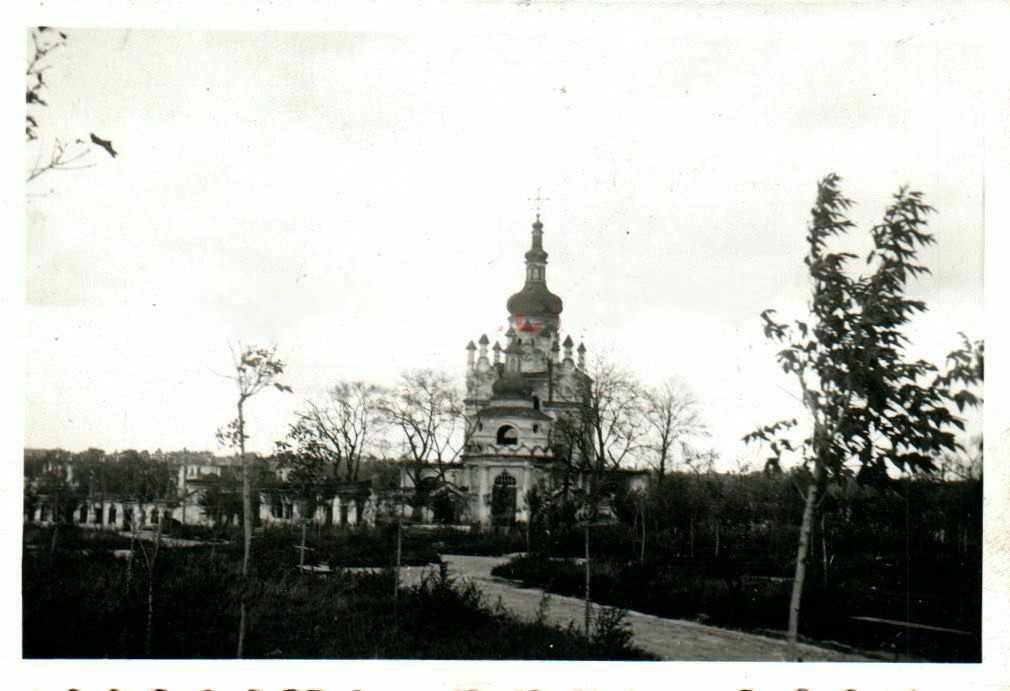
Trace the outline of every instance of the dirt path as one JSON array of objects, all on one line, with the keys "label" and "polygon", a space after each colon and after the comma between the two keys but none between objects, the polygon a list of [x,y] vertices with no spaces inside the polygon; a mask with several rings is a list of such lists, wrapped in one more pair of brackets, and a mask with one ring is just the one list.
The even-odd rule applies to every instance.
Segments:
[{"label": "dirt path", "polygon": [[[729,661],[783,661],[787,659],[785,642],[764,636],[727,630],[683,620],[666,619],[647,614],[631,611],[628,616],[634,635],[634,644],[664,660]],[[491,569],[505,558],[453,555],[442,555],[452,574],[474,580],[484,593],[489,604],[493,606],[500,600],[505,609],[518,618],[530,620],[535,618],[543,594],[542,590],[522,587],[490,575]],[[549,622],[565,626],[571,621],[581,628],[583,620],[583,601],[550,593],[547,617]],[[810,661],[872,661],[868,658],[803,644],[801,648],[804,659]],[[404,569],[404,581],[409,583],[419,579],[422,568]]]}]

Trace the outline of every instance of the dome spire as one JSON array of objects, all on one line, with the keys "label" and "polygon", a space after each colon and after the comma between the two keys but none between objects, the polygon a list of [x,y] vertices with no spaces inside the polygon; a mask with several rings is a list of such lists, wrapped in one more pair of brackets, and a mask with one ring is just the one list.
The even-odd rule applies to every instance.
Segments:
[{"label": "dome spire", "polygon": [[562,299],[549,291],[546,286],[546,267],[548,254],[543,247],[543,224],[540,219],[540,202],[546,199],[541,197],[538,190],[537,197],[530,199],[536,202],[536,219],[532,226],[532,236],[530,249],[525,253],[526,277],[523,289],[509,298],[507,308],[511,317],[510,322],[522,330],[537,330],[541,328],[558,329],[558,317],[563,309]]}]

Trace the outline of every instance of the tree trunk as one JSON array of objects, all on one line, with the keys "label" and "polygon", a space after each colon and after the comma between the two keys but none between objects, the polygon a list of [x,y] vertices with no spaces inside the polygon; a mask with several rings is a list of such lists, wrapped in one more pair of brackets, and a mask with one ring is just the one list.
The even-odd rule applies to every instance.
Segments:
[{"label": "tree trunk", "polygon": [[640,562],[644,565],[646,552],[646,520],[644,506],[643,504],[642,510],[641,529],[642,529],[641,542]]},{"label": "tree trunk", "polygon": [[151,657],[151,643],[153,630],[154,602],[153,598],[154,588],[155,568],[160,548],[160,544],[165,511],[166,509],[159,510],[159,518],[155,534],[155,539],[151,557],[148,561],[148,581],[147,604],[147,617],[145,641],[145,657]]},{"label": "tree trunk", "polygon": [[304,572],[305,561],[306,539],[307,526],[305,521],[303,518],[302,524],[301,537],[300,554],[299,567],[301,572]]},{"label": "tree trunk", "polygon": [[133,561],[137,534],[136,525],[131,517],[131,529],[130,552],[127,561],[126,588],[127,594],[129,591],[132,579]]},{"label": "tree trunk", "polygon": [[714,556],[717,560],[719,556],[720,546],[720,523],[718,519],[715,522],[715,533]]},{"label": "tree trunk", "polygon": [[396,561],[394,575],[394,612],[398,605],[399,580],[400,572],[400,568],[402,556],[402,518],[400,518],[397,523]]},{"label": "tree trunk", "polygon": [[240,459],[242,470],[243,533],[244,543],[243,547],[242,576],[243,585],[240,596],[240,614],[237,650],[237,658],[243,658],[247,621],[247,580],[249,572],[253,526],[251,487],[248,464],[245,452],[244,420],[241,398],[238,404],[238,429],[240,453]]},{"label": "tree trunk", "polygon": [[787,635],[789,655],[792,660],[800,661],[798,649],[798,630],[802,591],[804,584],[809,546],[814,520],[814,515],[820,481],[823,471],[819,462],[815,461],[813,478],[808,488],[800,531],[794,578],[790,602],[788,629]]},{"label": "tree trunk", "polygon": [[240,405],[239,413],[240,457],[242,468],[243,531],[244,543],[242,569],[242,577],[248,576],[253,528],[251,481],[245,450],[244,435],[244,422]]},{"label": "tree trunk", "polygon": [[820,533],[822,552],[822,577],[824,585],[827,585],[828,581],[828,574],[829,562],[827,552],[827,546],[825,526],[825,517],[823,512],[820,518]]},{"label": "tree trunk", "polygon": [[245,589],[243,588],[240,598],[240,610],[239,633],[237,652],[237,658],[241,659],[243,657],[245,633],[246,633],[247,618],[245,597]]},{"label": "tree trunk", "polygon": [[636,506],[636,510],[633,516],[633,521],[630,544],[632,555],[636,554],[639,550],[635,547],[634,541],[638,539],[639,527],[638,525],[640,512]]},{"label": "tree trunk", "polygon": [[55,551],[57,546],[58,534],[60,523],[58,520],[54,520],[53,527],[51,544],[50,548],[50,552],[51,556],[55,555]]},{"label": "tree trunk", "polygon": [[154,578],[153,567],[150,567],[148,577],[147,610],[147,617],[145,641],[145,657],[151,657],[151,643],[153,626],[154,604],[153,606]]},{"label": "tree trunk", "polygon": [[584,569],[585,579],[584,602],[584,624],[587,641],[591,640],[591,603],[590,596],[591,574],[590,547],[590,528],[587,521],[584,531],[584,550],[585,562]]},{"label": "tree trunk", "polygon": [[695,540],[694,521],[694,517],[695,516],[691,515],[689,521],[689,533],[690,555],[691,558],[694,558],[695,554]]}]

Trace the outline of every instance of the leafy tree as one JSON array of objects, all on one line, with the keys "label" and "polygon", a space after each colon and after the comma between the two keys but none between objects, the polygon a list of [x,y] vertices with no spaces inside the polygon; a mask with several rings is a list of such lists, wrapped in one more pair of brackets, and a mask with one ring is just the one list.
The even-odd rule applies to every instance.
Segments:
[{"label": "leafy tree", "polygon": [[297,424],[292,425],[287,439],[276,443],[275,458],[278,468],[286,472],[286,483],[297,505],[301,526],[301,538],[299,567],[303,569],[306,547],[307,524],[317,509],[335,496],[334,482],[328,477],[326,460],[314,450],[315,437],[304,438],[304,429]]},{"label": "leafy tree", "polygon": [[829,244],[855,226],[844,215],[852,203],[839,192],[840,177],[831,173],[820,182],[807,234],[808,250],[805,262],[813,284],[809,320],[786,324],[776,320],[772,309],[762,313],[766,337],[784,346],[777,356],[784,371],[796,378],[810,422],[810,433],[798,444],[790,437],[797,420],[777,422],[745,435],[745,441],[767,443],[774,453],[768,464],[775,467],[784,453],[796,451],[809,471],[790,605],[788,639],[795,657],[799,617],[810,539],[819,498],[830,478],[843,477],[846,464],[856,463],[860,482],[879,482],[886,479],[888,466],[903,472],[932,472],[935,468],[934,459],[941,451],[958,449],[954,431],[965,426],[951,411],[978,401],[965,387],[982,379],[982,345],[969,342],[949,356],[950,369],[942,374],[937,367],[923,360],[910,361],[903,350],[909,339],[903,332],[914,315],[927,309],[923,302],[906,297],[908,281],[930,270],[916,262],[919,249],[935,242],[925,225],[932,208],[923,202],[921,193],[902,187],[894,196],[881,222],[870,230],[873,246],[863,265],[864,273],[853,277],[848,270],[857,256],[846,251],[830,251]]},{"label": "leafy tree", "polygon": [[25,503],[30,507],[39,504],[51,512],[52,530],[52,537],[50,545],[50,553],[55,554],[61,527],[72,522],[72,514],[84,500],[84,496],[78,488],[68,480],[67,464],[56,461],[48,453],[46,461],[32,483],[25,483]]},{"label": "leafy tree", "polygon": [[[125,499],[124,504],[132,503],[136,510],[131,521],[131,554],[128,563],[128,585],[132,571],[134,545],[139,545],[147,574],[147,614],[145,636],[145,654],[150,655],[155,611],[154,606],[155,572],[161,545],[164,526],[179,498],[176,473],[171,464],[162,460],[152,459],[149,454],[131,450],[120,453],[108,466],[109,483],[116,491],[117,495]],[[144,522],[143,518],[147,510],[153,511],[154,532],[151,547],[147,546],[140,538],[140,528]]]},{"label": "leafy tree", "polygon": [[218,478],[214,476],[204,479],[204,486],[199,493],[198,502],[205,514],[211,518],[215,526],[228,522],[234,516],[241,516],[243,508],[241,490],[237,483],[232,483],[229,478]]},{"label": "leafy tree", "polygon": [[56,137],[44,141],[42,122],[42,109],[48,107],[46,72],[52,67],[51,54],[67,45],[68,35],[64,32],[47,26],[39,26],[29,30],[28,60],[26,68],[26,140],[29,146],[29,155],[35,154],[34,160],[28,167],[26,180],[30,183],[48,171],[81,169],[93,166],[82,162],[91,152],[91,143],[104,148],[113,158],[117,155],[111,143],[92,134],[87,142],[82,136],[70,141]]},{"label": "leafy tree", "polygon": [[[248,438],[246,433],[245,404],[252,397],[271,386],[280,391],[291,393],[291,387],[278,382],[277,378],[283,373],[285,365],[277,356],[277,347],[240,346],[239,353],[232,351],[234,372],[229,378],[236,382],[238,393],[236,405],[237,415],[228,425],[217,430],[218,443],[229,446],[239,453],[242,469],[243,528],[243,544],[242,579],[248,578],[254,522],[250,463],[246,453],[246,442]],[[240,604],[240,618],[237,657],[241,658],[243,654],[247,621],[245,589]]]}]

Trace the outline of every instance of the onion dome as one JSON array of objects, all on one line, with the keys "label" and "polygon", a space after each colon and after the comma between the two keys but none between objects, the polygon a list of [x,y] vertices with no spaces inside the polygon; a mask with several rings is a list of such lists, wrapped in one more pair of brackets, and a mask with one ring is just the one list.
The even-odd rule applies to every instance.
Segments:
[{"label": "onion dome", "polygon": [[563,310],[563,303],[561,298],[549,291],[544,283],[527,283],[522,290],[510,296],[507,302],[507,310],[511,315],[548,316],[558,317]]},{"label": "onion dome", "polygon": [[543,226],[538,217],[533,226],[531,249],[525,254],[526,266],[526,281],[522,290],[512,295],[507,302],[507,310],[513,317],[517,315],[547,317],[558,317],[564,308],[561,298],[550,291],[546,285],[545,272],[548,254],[542,247]]},{"label": "onion dome", "polygon": [[492,384],[492,389],[493,397],[498,398],[527,398],[531,396],[532,392],[532,388],[529,382],[520,374],[516,372],[506,372]]}]

